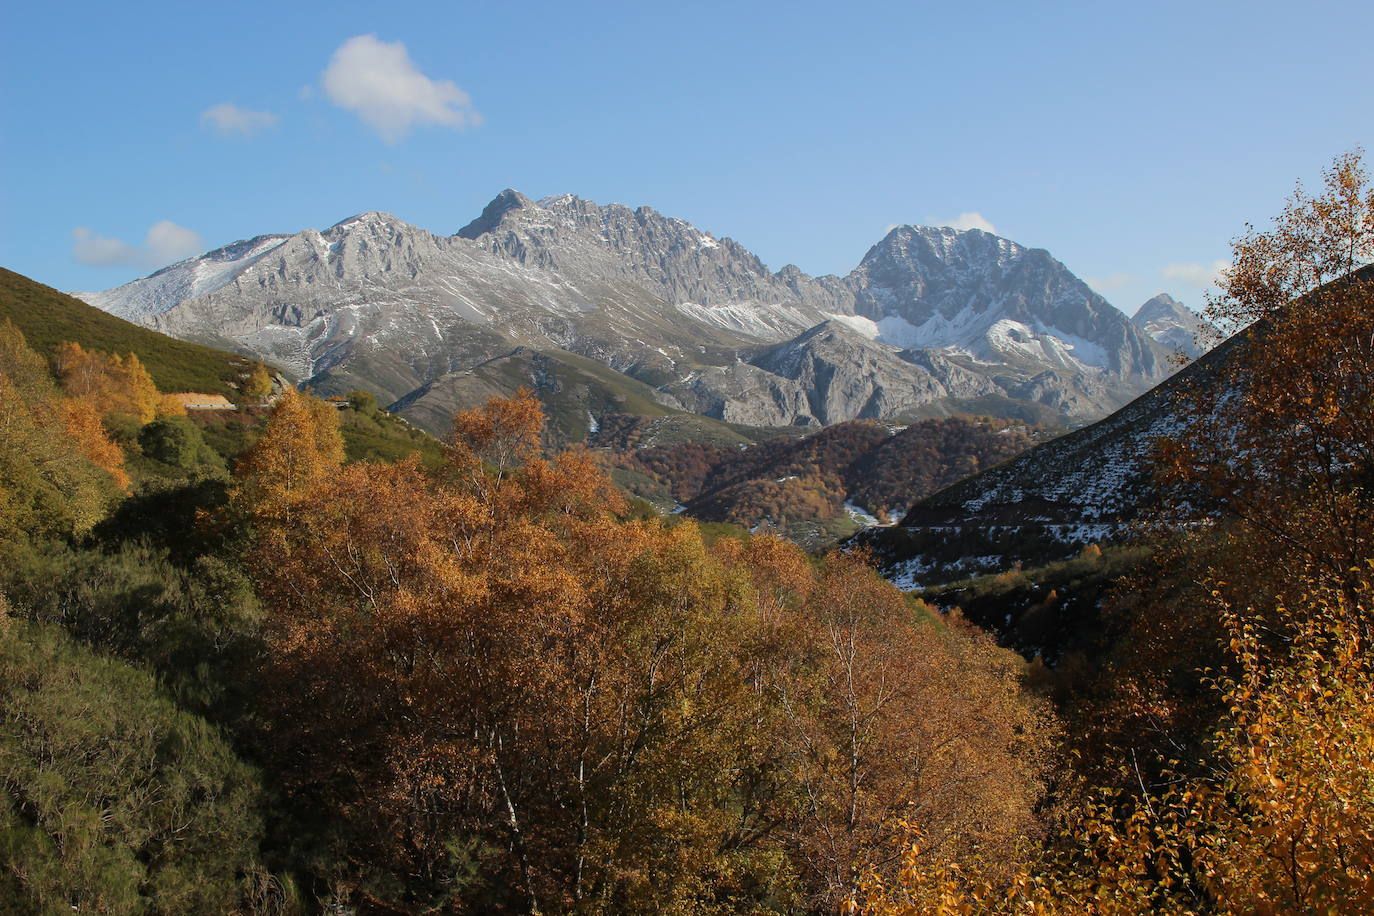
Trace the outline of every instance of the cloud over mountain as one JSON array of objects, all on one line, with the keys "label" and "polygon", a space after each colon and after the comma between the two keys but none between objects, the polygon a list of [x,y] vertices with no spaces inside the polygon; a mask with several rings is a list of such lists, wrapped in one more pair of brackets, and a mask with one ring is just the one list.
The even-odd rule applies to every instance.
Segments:
[{"label": "cloud over mountain", "polygon": [[961,212],[957,217],[946,219],[933,219],[929,221],[931,225],[946,226],[961,231],[976,229],[997,235],[997,230],[993,223],[978,211]]},{"label": "cloud over mountain", "polygon": [[103,236],[84,226],[73,229],[73,257],[80,263],[92,266],[121,266],[147,268],[163,266],[197,253],[203,249],[204,243],[199,233],[168,220],[161,220],[151,226],[141,244],[132,244],[118,238]]},{"label": "cloud over mountain", "polygon": [[399,143],[416,125],[434,125],[458,129],[476,126],[483,121],[467,93],[450,80],[433,80],[417,68],[403,43],[381,41],[374,35],[360,35],[346,40],[334,53],[321,78],[324,94],[337,106],[354,113],[389,143]]}]

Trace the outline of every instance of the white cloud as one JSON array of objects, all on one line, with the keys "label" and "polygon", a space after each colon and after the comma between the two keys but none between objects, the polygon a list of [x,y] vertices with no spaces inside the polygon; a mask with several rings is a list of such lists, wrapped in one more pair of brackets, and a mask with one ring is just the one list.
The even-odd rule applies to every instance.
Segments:
[{"label": "white cloud", "polygon": [[402,42],[386,43],[371,34],[349,38],[334,53],[320,80],[324,92],[335,105],[355,113],[388,143],[400,142],[415,125],[431,124],[458,129],[480,125],[483,117],[473,108],[470,96],[450,80],[434,80],[417,70]]},{"label": "white cloud", "polygon": [[996,227],[979,212],[975,211],[961,213],[952,219],[933,219],[929,221],[932,225],[949,227],[962,231],[977,229],[993,234],[997,234]]},{"label": "white cloud", "polygon": [[1182,282],[1197,288],[1204,288],[1215,285],[1230,265],[1228,261],[1219,259],[1207,264],[1189,262],[1168,264],[1160,272],[1164,279]]},{"label": "white cloud", "polygon": [[247,137],[252,136],[275,125],[279,121],[279,117],[273,113],[242,108],[232,103],[225,102],[212,106],[200,114],[201,127],[208,127],[223,136],[238,135]]},{"label": "white cloud", "polygon": [[164,264],[179,260],[204,251],[204,246],[200,235],[195,231],[163,219],[151,226],[145,238],[144,248],[154,264]]},{"label": "white cloud", "polygon": [[1098,292],[1105,294],[1126,288],[1136,283],[1137,279],[1134,275],[1124,272],[1118,272],[1102,276],[1092,277],[1084,277],[1088,285]]},{"label": "white cloud", "polygon": [[148,268],[160,267],[203,251],[204,245],[200,235],[195,231],[163,219],[150,227],[141,245],[134,245],[119,239],[99,235],[86,227],[78,227],[73,230],[73,257],[80,263],[95,266],[122,266]]},{"label": "white cloud", "polygon": [[137,248],[118,239],[99,236],[86,227],[77,227],[73,232],[73,256],[80,263],[95,266],[129,265],[138,261],[140,252]]}]

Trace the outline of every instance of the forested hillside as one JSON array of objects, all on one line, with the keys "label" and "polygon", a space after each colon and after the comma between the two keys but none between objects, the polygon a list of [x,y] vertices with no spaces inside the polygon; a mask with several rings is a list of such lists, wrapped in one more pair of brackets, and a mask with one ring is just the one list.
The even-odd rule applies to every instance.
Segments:
[{"label": "forested hillside", "polygon": [[[920,810],[950,856],[1005,871],[1036,826],[1055,727],[1047,703],[1021,688],[1022,661],[978,632],[910,603],[855,557],[814,560],[775,538],[721,539],[709,548],[693,523],[636,518],[585,451],[543,456],[541,408],[528,392],[454,417],[455,436],[438,451],[352,461],[340,428],[387,422],[362,395],[344,409],[287,389],[259,422],[243,410],[206,423],[178,414],[132,359],[62,344],[57,353],[83,353],[82,371],[35,353],[13,323],[0,324],[0,466],[5,624],[0,660],[0,753],[5,791],[1,901],[4,909],[184,912],[676,911],[831,910],[847,901],[860,874],[900,838],[902,817]],[[60,782],[46,761],[63,760]]]},{"label": "forested hillside", "polygon": [[828,546],[867,522],[890,523],[903,515],[911,502],[987,467],[1014,456],[1051,432],[1013,421],[964,417],[921,420],[900,428],[872,421],[850,421],[801,437],[779,435],[745,448],[721,443],[644,441],[619,426],[608,427],[610,435],[593,442],[611,441],[619,446],[608,459],[616,479],[631,492],[699,519],[767,529],[811,547]]}]

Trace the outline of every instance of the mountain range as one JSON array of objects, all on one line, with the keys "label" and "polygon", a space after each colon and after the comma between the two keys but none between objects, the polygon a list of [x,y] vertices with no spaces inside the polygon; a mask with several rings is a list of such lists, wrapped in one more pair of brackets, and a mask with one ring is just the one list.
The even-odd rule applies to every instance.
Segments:
[{"label": "mountain range", "polygon": [[753,426],[822,426],[858,418],[900,421],[965,412],[1022,419],[1052,414],[1061,422],[1083,423],[1107,414],[1166,377],[1188,312],[1157,306],[1145,322],[1131,320],[1049,254],[979,230],[902,226],[891,229],[847,276],[811,277],[790,264],[773,273],[745,247],[650,209],[598,204],[569,195],[535,201],[508,189],[456,233],[441,236],[377,212],[359,214],[324,230],[260,236],[226,246],[108,291],[75,294],[106,311],[175,336],[256,356],[324,393],[364,388],[411,420],[441,433],[453,410],[527,383],[545,398],[562,397],[561,437],[584,440],[607,414],[626,412],[631,401]]}]

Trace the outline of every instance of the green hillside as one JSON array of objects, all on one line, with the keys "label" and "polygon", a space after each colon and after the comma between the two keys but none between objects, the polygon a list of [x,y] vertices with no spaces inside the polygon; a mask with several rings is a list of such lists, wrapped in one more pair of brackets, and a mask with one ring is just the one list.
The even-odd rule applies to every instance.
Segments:
[{"label": "green hillside", "polygon": [[117,318],[64,293],[9,270],[0,267],[0,320],[9,319],[19,328],[32,348],[48,357],[61,341],[74,341],[87,348],[120,353],[134,352],[143,362],[160,390],[165,392],[194,391],[237,397],[237,382],[251,364],[245,358],[208,347],[180,341]]}]

